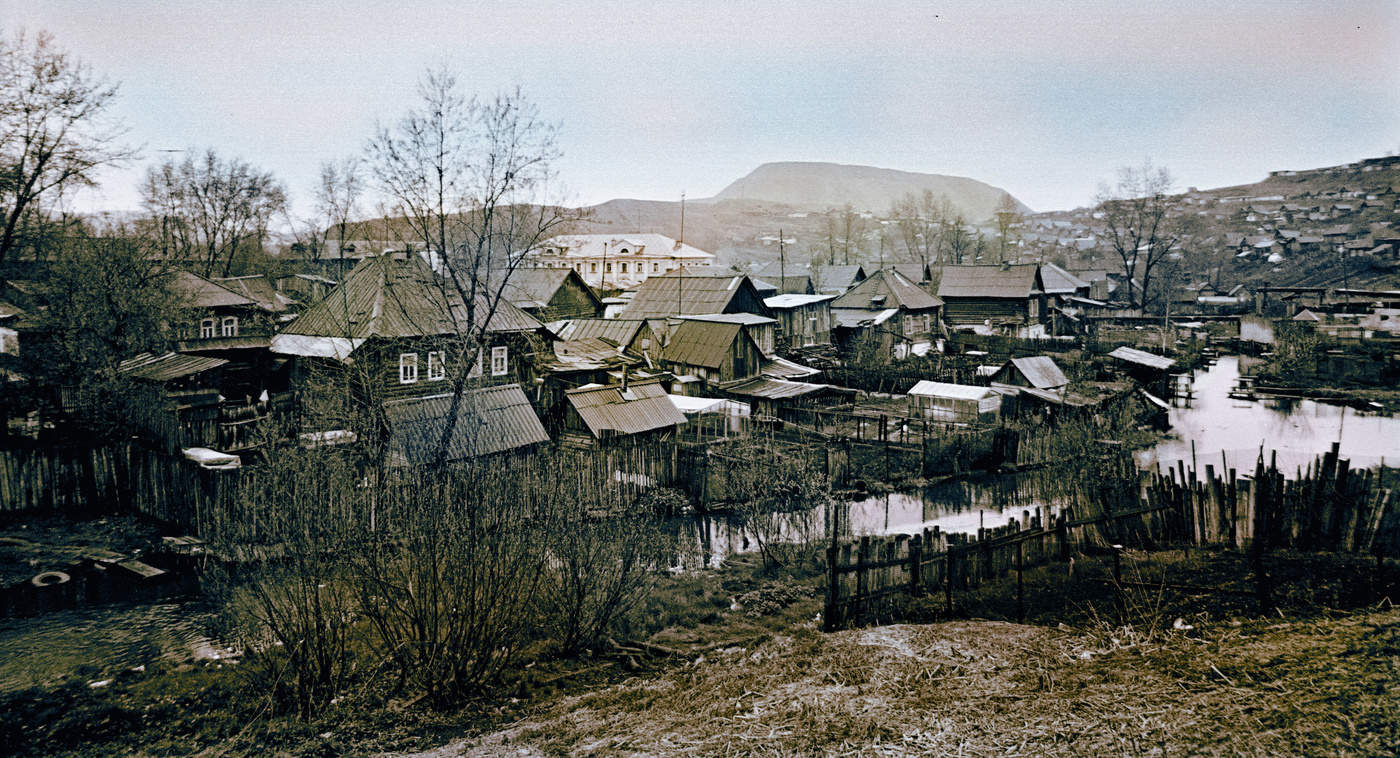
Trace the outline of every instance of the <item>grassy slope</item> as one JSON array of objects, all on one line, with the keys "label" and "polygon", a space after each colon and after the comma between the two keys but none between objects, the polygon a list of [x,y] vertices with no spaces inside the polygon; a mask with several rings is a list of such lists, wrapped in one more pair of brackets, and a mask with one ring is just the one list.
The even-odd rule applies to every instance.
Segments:
[{"label": "grassy slope", "polygon": [[903,625],[822,635],[811,624],[751,648],[726,649],[659,676],[632,679],[594,693],[563,699],[508,729],[421,755],[646,754],[689,755],[895,754],[922,753],[971,755],[1198,754],[1244,755],[1394,754],[1400,739],[1400,612],[1388,609],[1335,620],[1249,624],[1178,633],[1158,643],[1116,647],[1112,639],[992,621],[962,621],[920,626]]}]

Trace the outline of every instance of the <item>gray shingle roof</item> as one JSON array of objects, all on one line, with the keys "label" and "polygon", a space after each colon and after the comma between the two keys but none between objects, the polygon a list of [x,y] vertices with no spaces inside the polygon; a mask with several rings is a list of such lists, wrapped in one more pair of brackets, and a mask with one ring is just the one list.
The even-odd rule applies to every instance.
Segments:
[{"label": "gray shingle roof", "polygon": [[937,295],[945,300],[950,297],[1027,298],[1039,288],[1038,267],[1035,263],[1004,266],[996,265],[944,266]]},{"label": "gray shingle roof", "polygon": [[561,337],[566,340],[603,339],[620,346],[627,346],[646,322],[641,319],[576,319],[571,321],[570,325]]},{"label": "gray shingle roof", "polygon": [[118,371],[134,378],[162,382],[194,375],[227,364],[227,360],[218,358],[169,352],[158,356],[151,353],[142,353],[119,363]]},{"label": "gray shingle roof", "polygon": [[255,306],[256,302],[253,299],[237,293],[208,279],[186,271],[177,271],[171,289],[190,307],[204,308],[238,306]]},{"label": "gray shingle roof", "polygon": [[1060,388],[1068,385],[1068,379],[1050,356],[1032,356],[1034,357],[1014,358],[1009,361],[1030,383],[1032,387],[1043,390]]}]

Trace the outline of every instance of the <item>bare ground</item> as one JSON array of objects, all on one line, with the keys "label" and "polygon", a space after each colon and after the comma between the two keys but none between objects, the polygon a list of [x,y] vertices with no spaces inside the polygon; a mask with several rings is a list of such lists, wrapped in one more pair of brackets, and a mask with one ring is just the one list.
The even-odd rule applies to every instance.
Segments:
[{"label": "bare ground", "polygon": [[1331,619],[1224,622],[1207,628],[1175,630],[1150,643],[1129,629],[1084,633],[990,621],[888,626],[823,635],[810,624],[753,646],[718,650],[665,672],[631,678],[598,691],[557,699],[507,727],[414,756],[657,755],[1304,755],[1395,755],[1400,749],[1400,611],[1386,608]]}]

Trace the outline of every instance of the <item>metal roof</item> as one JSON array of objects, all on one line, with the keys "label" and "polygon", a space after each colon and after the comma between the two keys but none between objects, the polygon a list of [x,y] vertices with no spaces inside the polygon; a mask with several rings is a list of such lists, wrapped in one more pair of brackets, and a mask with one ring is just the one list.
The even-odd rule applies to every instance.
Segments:
[{"label": "metal roof", "polygon": [[942,398],[975,401],[997,393],[988,387],[937,382],[926,380],[921,380],[905,394]]},{"label": "metal roof", "polygon": [[814,376],[822,372],[818,369],[806,366],[778,356],[767,359],[759,372],[764,376],[781,379],[795,379]]},{"label": "metal roof", "polygon": [[[466,307],[456,288],[435,274],[418,254],[402,257],[386,256],[368,257],[361,261],[340,284],[323,299],[281,330],[285,334],[364,340],[373,337],[408,337],[466,333],[468,329]],[[473,316],[478,326],[489,332],[533,331],[542,327],[539,321],[502,298],[494,298],[479,296]]]},{"label": "metal roof", "polygon": [[573,319],[559,336],[564,340],[603,339],[622,347],[628,346],[646,322],[641,319]]},{"label": "metal roof", "polygon": [[603,303],[573,268],[534,268],[518,267],[510,272],[503,289],[504,297],[513,304],[523,309],[547,307],[559,290],[571,278],[576,279],[576,288],[585,294],[597,311],[602,311]]},{"label": "metal roof", "polygon": [[118,371],[134,378],[160,382],[191,376],[223,365],[230,362],[225,359],[168,352],[159,356],[149,353],[142,353],[119,363]]},{"label": "metal roof", "polygon": [[[550,441],[519,383],[467,390],[461,398],[456,421],[452,426],[447,455],[449,460],[459,460],[502,452]],[[390,401],[383,405],[390,428],[389,454],[394,463],[414,465],[433,462],[438,453],[442,435],[446,431],[452,400],[452,393]]]},{"label": "metal roof", "polygon": [[876,272],[833,301],[832,308],[870,308],[872,299],[884,296],[883,307],[902,308],[908,310],[925,310],[943,305],[943,301],[924,290],[903,274],[893,269],[884,269]]},{"label": "metal roof", "polygon": [[247,276],[218,278],[211,280],[220,286],[243,296],[253,301],[264,310],[274,313],[284,313],[293,301],[279,292],[268,278],[262,275],[249,275]]},{"label": "metal roof", "polygon": [[761,298],[751,281],[745,275],[704,273],[687,270],[683,274],[675,271],[659,276],[648,277],[640,286],[631,302],[621,315],[628,319],[665,317],[678,315],[722,313],[729,309],[741,290],[747,290],[751,299],[766,311]]},{"label": "metal roof", "polygon": [[1176,364],[1173,359],[1157,355],[1127,346],[1120,346],[1109,353],[1109,356],[1127,362],[1148,367],[1159,370],[1166,370],[1171,368]]},{"label": "metal roof", "polygon": [[596,438],[619,434],[634,434],[675,426],[686,422],[686,417],[672,402],[659,382],[631,383],[625,391],[618,385],[579,388],[565,391],[566,398]]},{"label": "metal roof", "polygon": [[726,387],[725,391],[732,394],[769,400],[803,396],[831,389],[840,389],[832,385],[798,382],[766,377],[760,377],[732,386]]},{"label": "metal roof", "polygon": [[736,339],[749,339],[742,324],[710,321],[685,320],[677,325],[661,355],[663,360],[674,363],[712,368],[719,368],[728,356]]},{"label": "metal roof", "polygon": [[1090,283],[1083,280],[1055,264],[1049,262],[1041,264],[1041,275],[1045,292],[1057,294],[1071,294],[1082,288],[1090,288]]},{"label": "metal roof", "polygon": [[833,300],[836,296],[829,294],[782,294],[764,299],[765,305],[774,310],[782,310],[804,306],[825,301]]},{"label": "metal roof", "polygon": [[1039,267],[1035,264],[1003,265],[944,266],[938,290],[938,297],[945,299],[955,297],[1013,298],[1018,299],[1027,298],[1040,289]]},{"label": "metal roof", "polygon": [[1043,390],[1060,388],[1068,385],[1068,379],[1054,361],[1048,356],[1033,356],[1035,357],[1013,358],[1006,365],[1014,366],[1030,383],[1032,387]]},{"label": "metal roof", "polygon": [[707,314],[686,315],[681,317],[686,320],[690,320],[738,324],[748,326],[771,324],[776,324],[778,319],[747,313],[711,313]]},{"label": "metal roof", "polygon": [[880,310],[864,308],[838,308],[832,307],[832,314],[837,326],[849,328],[858,328],[863,326],[880,324],[897,314],[898,310],[893,308]]}]

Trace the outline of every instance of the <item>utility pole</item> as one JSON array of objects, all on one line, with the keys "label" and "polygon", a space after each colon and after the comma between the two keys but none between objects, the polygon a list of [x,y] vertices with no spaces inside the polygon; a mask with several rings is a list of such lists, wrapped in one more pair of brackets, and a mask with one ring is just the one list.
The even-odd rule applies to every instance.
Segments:
[{"label": "utility pole", "polygon": [[785,284],[785,268],[784,231],[780,227],[779,240],[780,264],[780,273],[779,294],[782,294]]},{"label": "utility pole", "polygon": [[685,207],[685,203],[686,195],[684,189],[681,194],[680,209],[680,230],[678,242],[684,244]]}]

